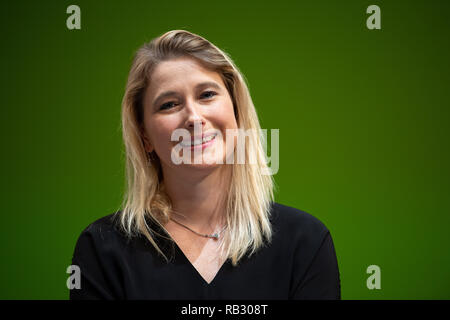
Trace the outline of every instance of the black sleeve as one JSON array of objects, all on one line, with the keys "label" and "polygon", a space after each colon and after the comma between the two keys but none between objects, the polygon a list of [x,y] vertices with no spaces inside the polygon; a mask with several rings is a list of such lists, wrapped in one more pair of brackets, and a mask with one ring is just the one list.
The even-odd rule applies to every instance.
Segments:
[{"label": "black sleeve", "polygon": [[293,299],[300,300],[340,300],[341,298],[340,276],[339,272],[337,259],[331,235],[327,232],[305,275],[300,283],[294,293]]},{"label": "black sleeve", "polygon": [[103,254],[102,250],[99,248],[95,231],[95,227],[91,226],[84,230],[81,234],[77,241],[72,260],[72,265],[76,265],[79,266],[81,275],[81,289],[70,289],[70,300],[109,300],[116,299],[110,284],[111,282],[108,275],[105,264],[102,258]]}]

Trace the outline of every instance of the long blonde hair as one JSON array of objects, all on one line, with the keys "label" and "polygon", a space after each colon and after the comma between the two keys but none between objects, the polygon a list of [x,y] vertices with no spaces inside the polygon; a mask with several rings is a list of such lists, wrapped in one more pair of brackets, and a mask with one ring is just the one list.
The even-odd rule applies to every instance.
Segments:
[{"label": "long blonde hair", "polygon": [[[238,127],[246,130],[259,132],[261,128],[248,88],[240,72],[228,55],[204,38],[184,30],[172,30],[143,45],[135,55],[129,75],[122,103],[122,127],[126,160],[126,188],[121,210],[117,212],[122,230],[130,237],[141,234],[145,236],[160,254],[168,260],[164,253],[154,240],[156,232],[150,228],[145,219],[149,219],[164,229],[164,224],[170,219],[171,202],[164,190],[164,183],[162,179],[160,159],[153,151],[150,155],[145,151],[141,128],[143,121],[143,94],[149,83],[152,71],[160,62],[179,57],[187,57],[194,58],[207,68],[218,73],[224,82],[232,100]],[[252,254],[265,244],[266,239],[270,243],[272,236],[272,228],[270,222],[270,213],[274,184],[272,176],[263,173],[267,168],[266,158],[261,136],[257,134],[250,134],[245,151],[245,164],[233,164],[231,183],[226,200],[226,221],[227,233],[224,239],[226,249],[225,256],[231,259],[233,265],[237,265],[238,261],[247,253]],[[251,154],[258,161],[252,165],[249,160]]]}]

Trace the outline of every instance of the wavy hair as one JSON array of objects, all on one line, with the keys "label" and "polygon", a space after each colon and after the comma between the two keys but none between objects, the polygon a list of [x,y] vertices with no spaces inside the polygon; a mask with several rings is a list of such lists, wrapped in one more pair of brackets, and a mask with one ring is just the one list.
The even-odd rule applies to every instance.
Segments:
[{"label": "wavy hair", "polygon": [[[126,175],[126,182],[124,198],[120,210],[116,213],[120,216],[119,225],[128,237],[144,235],[161,255],[168,261],[167,257],[155,240],[156,231],[151,229],[146,221],[148,218],[165,231],[164,224],[168,222],[171,214],[171,201],[165,191],[160,160],[154,151],[148,154],[145,149],[141,129],[143,125],[143,100],[144,92],[151,80],[152,71],[161,62],[180,57],[187,57],[195,59],[208,69],[217,72],[221,77],[233,102],[238,128],[256,132],[261,129],[253,102],[243,76],[229,56],[203,37],[184,30],[175,30],[165,33],[140,47],[135,54],[129,74],[122,103],[122,130],[125,149]],[[245,164],[232,164],[231,184],[228,190],[225,203],[227,232],[224,237],[225,244],[222,248],[222,254],[231,259],[233,266],[247,253],[251,255],[264,245],[266,239],[269,243],[272,238],[272,228],[270,222],[271,204],[274,198],[273,192],[274,184],[272,176],[266,173],[268,169],[262,135],[251,133],[245,148]],[[250,155],[258,161],[250,163]]]}]

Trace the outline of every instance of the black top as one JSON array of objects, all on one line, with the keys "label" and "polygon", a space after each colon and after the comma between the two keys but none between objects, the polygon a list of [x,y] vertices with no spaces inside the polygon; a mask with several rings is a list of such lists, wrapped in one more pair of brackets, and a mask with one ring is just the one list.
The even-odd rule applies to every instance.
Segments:
[{"label": "black top", "polygon": [[72,264],[80,266],[81,278],[81,289],[70,289],[70,299],[184,299],[188,300],[205,299],[244,299],[248,300],[269,299],[341,299],[340,277],[335,250],[330,232],[322,222],[306,212],[273,202],[270,219],[273,229],[272,242],[260,249],[250,257],[246,256],[239,261],[237,266],[233,267],[230,259],[227,259],[210,284],[206,282],[190,262],[175,242],[158,237],[157,243],[166,249],[172,247],[173,257],[168,264],[144,236],[135,237],[129,242],[113,223],[113,214],[104,217],[89,225],[81,234],[75,246]]}]

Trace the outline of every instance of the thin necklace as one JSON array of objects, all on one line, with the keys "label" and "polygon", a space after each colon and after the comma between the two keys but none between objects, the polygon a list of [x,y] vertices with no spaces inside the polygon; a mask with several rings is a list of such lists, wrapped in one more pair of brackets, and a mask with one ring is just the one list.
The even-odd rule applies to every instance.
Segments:
[{"label": "thin necklace", "polygon": [[226,228],[226,226],[223,227],[221,231],[214,233],[210,235],[206,234],[202,234],[195,231],[181,223],[171,218],[169,219],[171,220],[183,227],[200,236],[208,238],[211,238],[215,240],[218,240],[220,235]]}]

